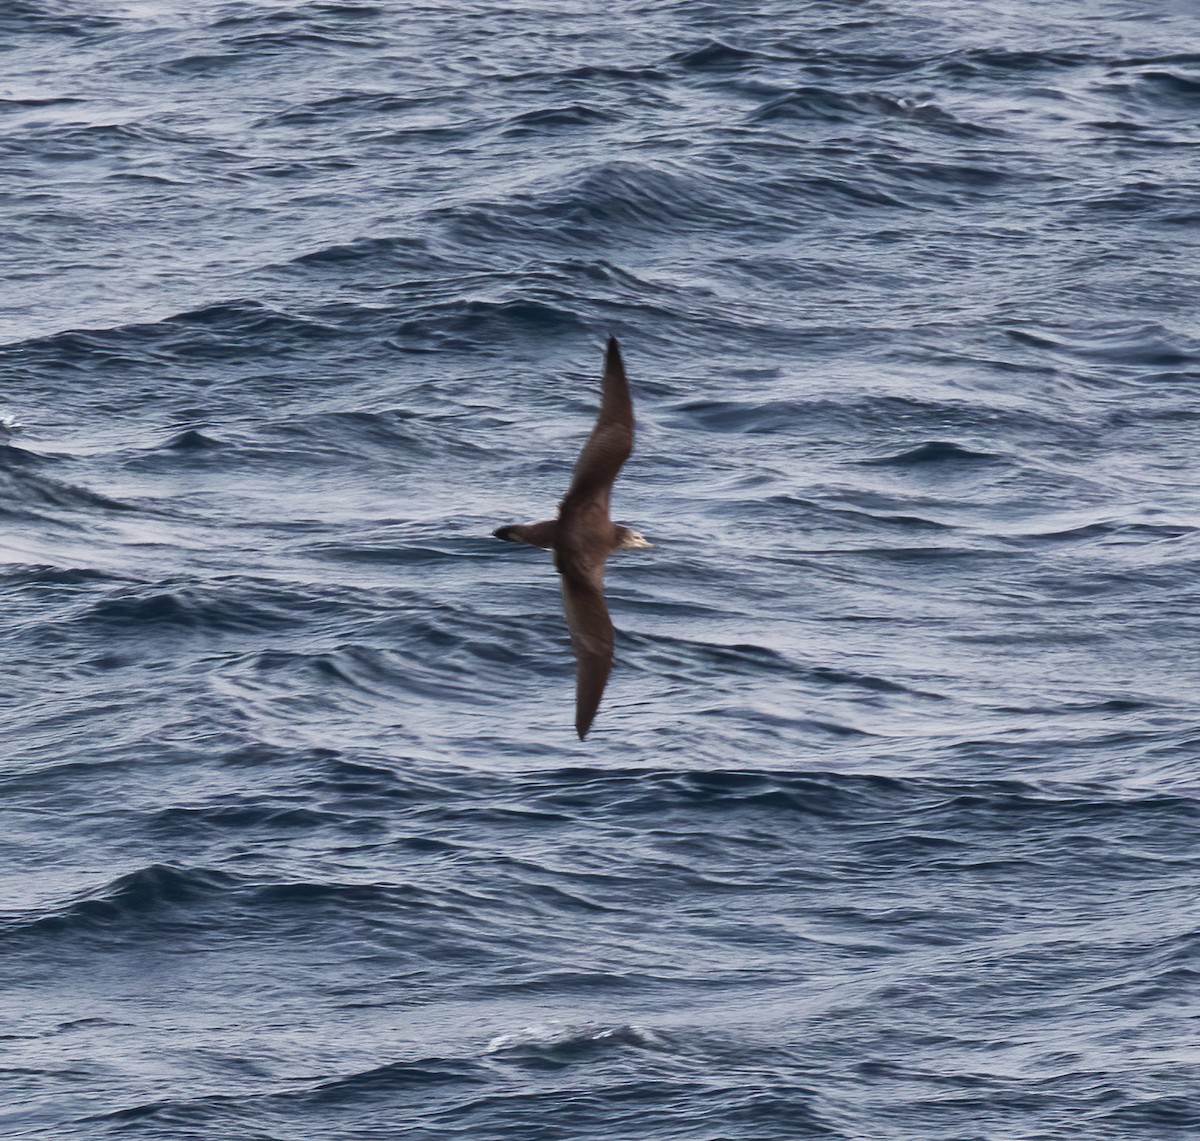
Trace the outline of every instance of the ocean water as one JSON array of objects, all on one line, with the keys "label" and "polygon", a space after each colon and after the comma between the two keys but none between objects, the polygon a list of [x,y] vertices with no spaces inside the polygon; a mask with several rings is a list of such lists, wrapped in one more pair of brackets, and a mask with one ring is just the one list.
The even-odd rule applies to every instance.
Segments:
[{"label": "ocean water", "polygon": [[[839,0],[391,3],[328,0],[7,0],[0,8],[0,1130],[4,1139],[204,1141],[670,1141],[1180,1139],[1200,1134],[1200,11],[1181,0]],[[573,664],[549,557],[492,540],[494,526],[552,514],[596,409],[602,343],[621,337],[639,419],[638,445],[615,490],[614,512],[656,545],[614,557],[607,576],[618,662],[587,742],[573,733]]]}]

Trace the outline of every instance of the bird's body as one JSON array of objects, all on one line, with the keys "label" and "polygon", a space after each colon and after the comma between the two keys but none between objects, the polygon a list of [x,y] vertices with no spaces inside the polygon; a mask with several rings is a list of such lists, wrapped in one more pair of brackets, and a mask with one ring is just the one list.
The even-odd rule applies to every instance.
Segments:
[{"label": "bird's body", "polygon": [[620,351],[615,338],[610,337],[606,351],[601,405],[595,425],[576,462],[570,487],[560,503],[557,519],[500,527],[494,536],[552,550],[562,584],[564,609],[577,662],[576,729],[581,740],[590,728],[603,693],[612,664],[614,633],[605,600],[603,584],[606,560],[614,550],[650,546],[640,534],[610,521],[611,486],[633,447],[634,427],[631,399]]}]

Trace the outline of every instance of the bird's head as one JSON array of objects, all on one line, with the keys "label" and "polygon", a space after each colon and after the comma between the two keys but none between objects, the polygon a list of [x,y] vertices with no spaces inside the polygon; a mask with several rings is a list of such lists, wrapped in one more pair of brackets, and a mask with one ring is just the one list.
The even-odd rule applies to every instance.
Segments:
[{"label": "bird's head", "polygon": [[618,527],[616,549],[650,548],[654,546],[640,533],[627,527]]}]

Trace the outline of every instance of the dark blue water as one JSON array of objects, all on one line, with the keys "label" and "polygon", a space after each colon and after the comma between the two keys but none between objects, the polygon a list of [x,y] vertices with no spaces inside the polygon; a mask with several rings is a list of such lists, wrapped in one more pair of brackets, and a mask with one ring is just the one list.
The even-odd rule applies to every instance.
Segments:
[{"label": "dark blue water", "polygon": [[[1195,1137],[1200,1129],[1200,240],[1200,13],[1181,0],[536,3],[8,0],[0,9],[0,787],[0,1135],[43,1140],[357,1141],[361,1139],[1003,1141]],[[549,557],[493,541],[492,527],[551,514],[595,410],[603,337],[621,337],[639,412],[639,444],[616,489],[615,514],[656,543],[609,566],[618,662],[592,735],[575,740],[571,655]]]}]

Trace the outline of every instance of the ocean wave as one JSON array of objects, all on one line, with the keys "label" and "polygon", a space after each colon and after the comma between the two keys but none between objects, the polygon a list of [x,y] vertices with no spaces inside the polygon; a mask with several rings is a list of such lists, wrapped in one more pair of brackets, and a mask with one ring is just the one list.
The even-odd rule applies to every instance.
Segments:
[{"label": "ocean wave", "polygon": [[[14,0],[0,14],[6,52],[3,404],[24,427],[0,430],[4,907],[0,927],[12,1005],[3,1129],[39,1141],[360,1137],[816,1137],[1008,1135],[1185,1134],[1195,1034],[1178,1008],[1197,973],[1195,583],[1200,567],[1194,174],[1197,61],[1182,8],[1119,21],[1051,0],[1034,32],[1020,6],[891,3],[637,6],[393,5],[367,0],[191,5]],[[619,336],[633,387],[639,435],[612,504],[656,544],[606,569],[617,656],[595,731],[582,743],[571,730],[575,665],[551,559],[489,538],[496,523],[552,512],[597,409],[601,343]]]},{"label": "ocean wave", "polygon": [[339,273],[349,266],[367,263],[395,270],[418,268],[424,272],[440,267],[449,268],[444,261],[440,261],[424,238],[416,236],[391,236],[387,237],[363,237],[351,242],[338,243],[298,255],[290,264],[297,267],[314,268]]},{"label": "ocean wave", "polygon": [[666,62],[694,71],[719,71],[740,69],[753,61],[769,58],[766,53],[743,48],[715,39],[707,39],[698,46],[674,53],[668,57]]},{"label": "ocean wave", "polygon": [[1020,538],[1036,541],[1063,542],[1085,541],[1094,539],[1142,542],[1151,541],[1173,540],[1196,533],[1200,528],[1194,524],[1172,523],[1148,523],[1114,519],[1110,520],[1098,520],[1055,529],[1024,532]]},{"label": "ocean wave", "polygon": [[193,428],[183,430],[170,438],[162,447],[167,451],[179,453],[190,453],[207,452],[220,449],[225,446],[224,442]]},{"label": "ocean wave", "polygon": [[889,456],[860,461],[864,464],[905,468],[932,465],[961,465],[996,462],[1002,458],[994,454],[972,449],[952,441],[929,441]]},{"label": "ocean wave", "polygon": [[167,75],[184,77],[216,75],[228,71],[243,70],[256,61],[261,65],[277,57],[293,57],[298,53],[315,56],[336,56],[343,51],[386,47],[387,39],[363,27],[345,27],[335,20],[320,20],[319,8],[306,4],[301,10],[284,12],[282,21],[264,13],[245,23],[244,30],[239,31],[236,23],[225,23],[223,35],[213,37],[212,50],[188,51],[155,62],[156,69]]},{"label": "ocean wave", "polygon": [[13,444],[0,442],[0,517],[67,524],[82,528],[95,518],[118,513],[124,514],[140,511],[138,506],[54,477],[46,473],[69,465],[62,460],[43,456],[22,449]]},{"label": "ocean wave", "polygon": [[1096,63],[1096,57],[1087,53],[1076,51],[1048,49],[1024,50],[1012,48],[998,48],[989,47],[965,49],[938,60],[937,71],[958,76],[972,76],[982,73],[1015,74],[1020,75],[1049,71],[1070,71]]},{"label": "ocean wave", "polygon": [[294,629],[306,623],[297,607],[311,608],[309,595],[234,577],[208,582],[181,580],[141,583],[109,590],[91,603],[76,621],[109,637],[142,638],[148,636],[177,637],[181,631],[238,634]]},{"label": "ocean wave", "polygon": [[618,120],[614,113],[582,103],[572,103],[566,105],[540,108],[519,113],[505,120],[501,128],[504,133],[516,137],[556,132],[560,130],[611,123]]},{"label": "ocean wave", "polygon": [[590,84],[596,81],[648,81],[661,82],[667,79],[666,71],[651,65],[590,64],[586,63],[553,71],[541,71],[530,73],[521,72],[508,77],[511,81],[523,81],[533,78],[586,83]]},{"label": "ocean wave", "polygon": [[342,92],[295,105],[260,120],[259,125],[264,127],[317,126],[328,124],[343,125],[346,120],[362,116],[391,116],[429,105],[430,99],[417,95],[399,94],[394,91],[382,90],[378,91],[361,90]]},{"label": "ocean wave", "polygon": [[928,96],[915,97],[868,91],[845,93],[827,87],[806,85],[776,95],[761,104],[750,116],[750,121],[756,123],[773,123],[781,120],[809,118],[834,122],[850,122],[865,116],[882,116],[907,122],[951,135],[970,137],[1003,135],[997,128],[965,121],[939,106]]},{"label": "ocean wave", "polygon": [[960,525],[919,514],[886,509],[869,502],[855,503],[853,494],[847,494],[844,501],[835,504],[783,495],[772,496],[766,502],[766,506],[782,506],[789,514],[799,507],[819,518],[825,516],[837,521],[839,528],[848,525],[861,528],[863,532],[872,533],[894,529],[904,532],[937,532],[958,530]]},{"label": "ocean wave", "polygon": [[127,576],[84,566],[34,565],[7,566],[0,572],[0,583],[18,588],[31,587],[37,589],[45,588],[49,592],[55,592],[59,588],[91,587],[97,584],[128,583]]},{"label": "ocean wave", "polygon": [[260,429],[262,446],[279,450],[286,464],[298,453],[315,458],[324,455],[396,462],[408,457],[429,455],[436,446],[428,427],[428,418],[406,408],[394,407],[372,411],[356,410],[323,411],[304,416],[269,421]]},{"label": "ocean wave", "polygon": [[1162,1130],[1194,1130],[1200,1127],[1200,1117],[1191,1098],[1164,1096],[1160,1097],[1140,1097],[1132,1099],[1117,1108],[1095,1115],[1096,1120],[1118,1128],[1123,1132],[1131,1128]]},{"label": "ocean wave", "polygon": [[627,233],[667,225],[676,230],[700,229],[729,224],[731,209],[736,208],[737,197],[723,192],[722,181],[710,176],[703,177],[671,163],[652,164],[623,160],[584,166],[561,180],[559,185],[515,194],[507,200],[433,210],[432,220],[441,224],[456,242],[474,243],[486,237],[556,242],[574,248],[582,237],[600,229],[609,234],[615,226]]},{"label": "ocean wave", "polygon": [[795,430],[795,425],[803,419],[807,410],[807,401],[766,401],[759,403],[736,402],[724,400],[693,400],[676,406],[676,411],[689,421],[694,422],[707,431],[745,433],[787,433]]},{"label": "ocean wave", "polygon": [[[1200,99],[1200,75],[1189,74],[1178,67],[1174,68],[1155,67],[1142,71],[1134,77],[1133,87],[1137,94],[1153,101],[1154,108],[1161,113],[1165,102],[1175,102],[1182,108],[1194,107]],[[1195,57],[1185,57],[1184,62],[1193,67],[1197,66]]]},{"label": "ocean wave", "polygon": [[82,97],[65,95],[26,95],[22,96],[13,94],[0,97],[0,111],[19,109],[34,109],[46,107],[68,106],[87,102]]},{"label": "ocean wave", "polygon": [[[1008,412],[982,404],[896,397],[883,397],[870,393],[853,393],[836,399],[820,395],[804,398],[744,400],[740,401],[712,399],[690,400],[674,405],[677,426],[713,432],[754,435],[794,435],[801,431],[829,432],[843,425],[868,425],[909,431],[923,422],[976,431],[984,426],[1017,419],[1033,424],[1043,419],[1029,408]],[[966,458],[967,448],[945,441],[929,441],[915,449],[919,456],[953,458],[960,449]],[[880,335],[862,330],[864,341]],[[811,342],[815,331],[809,329],[804,336]]]},{"label": "ocean wave", "polygon": [[906,781],[874,775],[717,769],[681,770],[602,770],[575,768],[530,775],[527,780],[536,805],[551,808],[606,803],[618,818],[635,819],[664,814],[718,811],[725,815],[749,809],[767,809],[826,817],[848,817],[870,805],[907,799],[918,786]]},{"label": "ocean wave", "polygon": [[8,143],[11,148],[19,138],[21,151],[33,150],[45,159],[63,162],[75,162],[116,155],[128,156],[140,152],[153,152],[163,148],[191,142],[189,136],[157,125],[136,120],[85,122],[50,122],[34,120],[24,126],[16,137]]},{"label": "ocean wave", "polygon": [[0,349],[0,359],[18,354],[24,359],[68,367],[85,368],[143,364],[158,353],[210,360],[230,359],[261,351],[261,342],[270,342],[280,354],[290,355],[302,351],[302,345],[344,335],[342,330],[321,319],[289,313],[257,301],[241,300],[208,305],[154,321],[107,328],[70,330],[9,344]]},{"label": "ocean wave", "polygon": [[130,922],[153,922],[182,928],[198,924],[200,920],[190,917],[190,906],[228,891],[237,884],[235,878],[216,870],[153,864],[125,874],[68,902],[42,909],[25,916],[9,916],[0,930],[9,939],[17,934],[62,935],[69,933],[102,930]]},{"label": "ocean wave", "polygon": [[391,1095],[402,1096],[447,1086],[473,1088],[487,1084],[490,1074],[476,1059],[433,1056],[381,1065],[318,1080],[276,1081],[257,1093],[208,1095],[159,1099],[80,1117],[78,1124],[93,1128],[112,1125],[124,1132],[139,1132],[144,1128],[157,1131],[163,1128],[209,1130],[241,1129],[245,1122],[276,1118],[286,1121],[289,1114],[306,1107],[327,1112],[342,1106],[369,1111]]},{"label": "ocean wave", "polygon": [[[351,823],[339,814],[305,807],[260,803],[247,799],[242,803],[227,803],[203,805],[177,805],[156,810],[145,817],[145,827],[174,843],[188,836],[204,837],[225,832],[243,835],[251,834],[266,837],[309,832],[325,828],[336,828]],[[379,828],[374,822],[366,822],[365,826],[347,830],[369,832]]]},{"label": "ocean wave", "polygon": [[570,1025],[547,1023],[498,1034],[487,1043],[487,1054],[513,1061],[565,1065],[583,1061],[602,1051],[620,1051],[624,1049],[662,1051],[670,1049],[669,1040],[654,1031],[632,1024],[609,1025],[597,1024]]},{"label": "ocean wave", "polygon": [[1007,332],[1014,340],[1061,355],[1089,361],[1100,361],[1119,366],[1134,366],[1154,368],[1169,368],[1193,364],[1200,360],[1200,344],[1197,340],[1153,323],[1124,323],[1117,325],[1099,325],[1088,328],[1037,330],[1010,328]]},{"label": "ocean wave", "polygon": [[99,12],[68,0],[10,0],[0,12],[0,33],[18,40],[40,36],[59,36],[74,40],[81,40],[93,35],[99,35],[109,32],[120,25],[120,17]]},{"label": "ocean wave", "polygon": [[502,300],[464,299],[425,306],[420,314],[399,319],[384,344],[406,351],[433,346],[444,350],[464,349],[525,337],[555,339],[572,330],[581,337],[587,335],[587,322],[576,308],[563,295],[554,302],[529,298]]},{"label": "ocean wave", "polygon": [[685,675],[693,671],[705,674],[716,672],[721,678],[740,677],[764,679],[774,676],[785,676],[822,686],[846,687],[874,693],[904,694],[936,698],[940,695],[905,685],[895,680],[852,670],[798,663],[790,656],[766,647],[749,644],[717,644],[681,638],[658,633],[652,637],[630,632],[623,635],[622,642],[627,648],[627,665],[631,668]]}]

